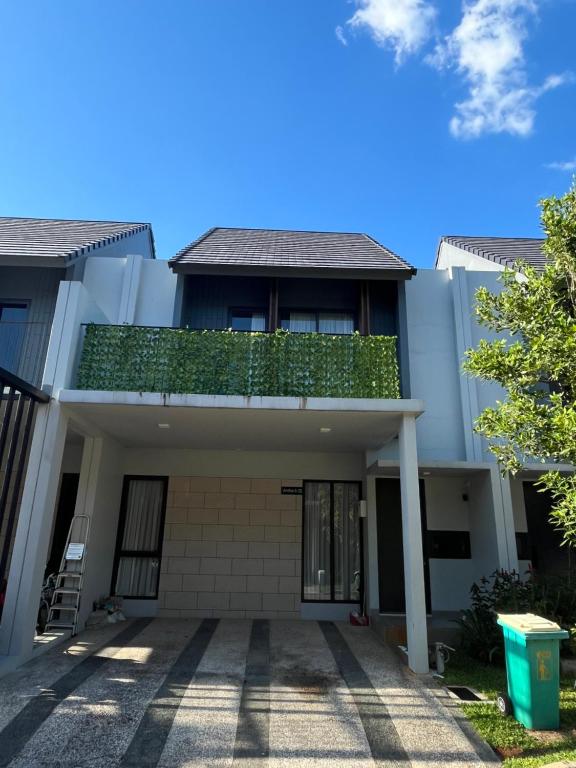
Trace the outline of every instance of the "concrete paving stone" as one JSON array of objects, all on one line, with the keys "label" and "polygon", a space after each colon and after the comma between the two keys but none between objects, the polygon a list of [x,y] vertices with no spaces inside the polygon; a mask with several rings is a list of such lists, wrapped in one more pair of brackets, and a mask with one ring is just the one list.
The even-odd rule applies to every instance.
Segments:
[{"label": "concrete paving stone", "polygon": [[452,715],[444,708],[421,680],[403,669],[393,650],[383,645],[369,628],[352,627],[340,622],[338,628],[369,678],[380,697],[384,701],[405,749],[409,756],[413,768],[466,768],[485,765]]},{"label": "concrete paving stone", "polygon": [[124,629],[127,624],[123,623],[108,625],[102,628],[84,631],[81,635],[56,646],[52,649],[45,652],[23,666],[0,679],[0,730],[27,705],[31,699],[48,689],[57,680],[90,655],[112,643],[114,636]]},{"label": "concrete paving stone", "polygon": [[271,658],[272,662],[270,730],[270,768],[286,768],[290,766],[322,768],[373,768],[374,762],[357,711],[346,686],[339,674],[331,654],[316,622],[290,621],[277,621],[271,623]]},{"label": "concrete paving stone", "polygon": [[102,650],[108,661],[62,702],[44,722],[17,757],[10,763],[10,768],[106,768],[118,764],[128,746],[146,708],[171,666],[198,626],[198,621],[156,620],[151,623],[124,648]]},{"label": "concrete paving stone", "polygon": [[[230,593],[230,607],[183,608],[175,611],[181,618],[155,619],[119,648],[113,637],[131,624],[124,623],[86,632],[0,680],[0,727],[5,727],[34,698],[56,686],[59,679],[95,651],[104,661],[60,702],[40,725],[8,768],[118,768],[136,733],[140,733],[140,755],[146,755],[146,737],[164,733],[159,744],[150,742],[156,755],[162,753],[157,768],[194,768],[202,766],[266,766],[270,768],[324,768],[364,768],[406,766],[413,768],[477,768],[484,764],[463,730],[426,681],[407,672],[392,649],[383,645],[369,629],[325,622],[283,620],[281,611],[262,609],[262,594]],[[190,674],[175,664],[206,616],[227,614],[210,631]],[[262,638],[270,638],[269,654],[261,647],[267,670],[252,662],[250,681],[245,683],[246,663],[254,619],[272,619]],[[238,722],[243,722],[243,738],[251,740],[250,723],[266,728],[267,759],[238,758]],[[391,743],[391,757],[373,758],[375,731],[379,731],[380,756]],[[248,699],[252,709],[239,718],[240,702]],[[229,594],[200,593],[209,601]],[[298,599],[291,595],[272,595],[269,599]],[[262,674],[262,683],[255,684],[253,674]],[[166,727],[155,721],[169,715]],[[244,601],[256,598],[256,608]]]},{"label": "concrete paving stone", "polygon": [[200,766],[230,766],[233,755],[239,707],[251,626],[251,621],[223,619],[220,623],[191,683],[187,688],[176,716],[157,768],[196,768]]}]

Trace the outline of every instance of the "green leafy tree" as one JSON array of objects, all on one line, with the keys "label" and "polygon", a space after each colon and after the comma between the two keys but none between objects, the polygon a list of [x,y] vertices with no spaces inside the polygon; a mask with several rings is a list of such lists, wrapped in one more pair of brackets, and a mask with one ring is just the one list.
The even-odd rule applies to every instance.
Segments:
[{"label": "green leafy tree", "polygon": [[[468,373],[499,384],[507,391],[507,398],[482,413],[476,423],[476,430],[487,439],[504,472],[516,473],[525,461],[576,464],[576,184],[563,196],[541,200],[541,220],[546,239],[543,247],[548,261],[541,271],[521,262],[502,274],[503,290],[497,294],[481,287],[476,294],[476,313],[479,323],[499,335],[494,339],[481,341],[476,349],[468,351],[464,367]],[[576,546],[576,476],[550,471],[541,476],[539,483],[542,490],[548,490],[553,497],[552,522],[562,531],[565,544]]]}]

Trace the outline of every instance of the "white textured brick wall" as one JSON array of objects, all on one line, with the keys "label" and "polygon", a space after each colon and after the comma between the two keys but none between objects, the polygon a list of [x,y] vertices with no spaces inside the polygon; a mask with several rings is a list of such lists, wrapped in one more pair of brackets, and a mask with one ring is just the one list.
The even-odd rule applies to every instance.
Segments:
[{"label": "white textured brick wall", "polygon": [[282,485],[302,486],[299,480],[198,477],[170,477],[159,593],[160,616],[184,617],[293,618],[300,616],[301,518],[301,496],[280,494]]}]

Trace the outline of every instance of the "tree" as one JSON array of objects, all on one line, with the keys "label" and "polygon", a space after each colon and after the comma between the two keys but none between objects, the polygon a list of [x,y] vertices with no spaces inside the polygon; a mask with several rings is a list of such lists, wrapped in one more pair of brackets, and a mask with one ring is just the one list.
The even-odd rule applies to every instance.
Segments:
[{"label": "tree", "polygon": [[[520,261],[514,270],[506,270],[502,275],[503,291],[497,294],[481,287],[476,294],[476,315],[482,325],[501,336],[491,340],[482,340],[476,349],[468,350],[463,368],[470,374],[499,384],[507,391],[506,399],[483,411],[476,423],[476,430],[486,438],[503,471],[515,474],[528,459],[542,462],[576,464],[576,183],[562,198],[552,197],[541,201],[541,221],[546,237],[543,247],[548,260],[544,269],[539,271]],[[538,482],[542,490],[549,490],[553,500],[551,520],[562,532],[565,545],[576,546],[576,475],[551,471],[543,473]]]}]

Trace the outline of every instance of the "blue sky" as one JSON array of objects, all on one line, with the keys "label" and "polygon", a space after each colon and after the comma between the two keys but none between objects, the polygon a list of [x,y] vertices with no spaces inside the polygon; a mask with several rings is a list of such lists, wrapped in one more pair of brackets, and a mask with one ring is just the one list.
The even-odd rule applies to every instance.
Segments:
[{"label": "blue sky", "polygon": [[0,9],[0,207],[1,215],[151,221],[159,255],[166,258],[212,225],[368,232],[417,266],[431,266],[441,234],[535,236],[539,234],[537,200],[567,190],[576,162],[576,58],[573,40],[576,18],[575,0],[472,0],[465,4],[444,0],[108,0],[7,0]]}]

